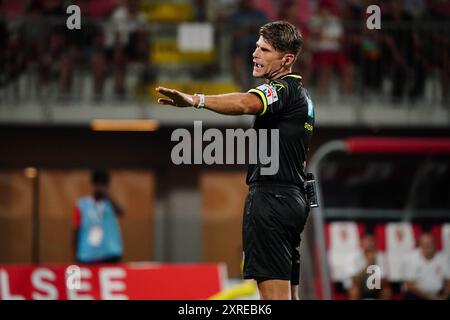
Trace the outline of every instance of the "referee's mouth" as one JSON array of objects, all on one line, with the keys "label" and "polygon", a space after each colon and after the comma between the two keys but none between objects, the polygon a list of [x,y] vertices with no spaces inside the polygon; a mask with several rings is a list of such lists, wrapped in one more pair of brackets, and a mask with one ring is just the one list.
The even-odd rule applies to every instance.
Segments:
[{"label": "referee's mouth", "polygon": [[258,73],[260,73],[264,70],[263,69],[264,66],[255,62],[254,61],[254,65],[253,70]]}]

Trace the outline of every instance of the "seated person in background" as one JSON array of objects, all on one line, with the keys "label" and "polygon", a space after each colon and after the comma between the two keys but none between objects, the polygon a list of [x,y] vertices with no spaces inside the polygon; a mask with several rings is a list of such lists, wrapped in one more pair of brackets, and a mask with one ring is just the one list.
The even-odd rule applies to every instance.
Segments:
[{"label": "seated person in background", "polygon": [[[375,238],[373,234],[365,234],[361,241],[361,250],[356,253],[350,261],[350,270],[351,286],[349,292],[349,298],[354,300],[359,299],[381,299],[386,300],[391,299],[392,291],[386,276],[386,267],[385,258],[382,252],[377,252]],[[372,289],[367,285],[368,278],[375,274],[368,271],[368,266],[375,265],[379,267],[381,271],[380,287]]]},{"label": "seated person in background", "polygon": [[412,253],[406,261],[405,268],[405,280],[403,286],[405,299],[412,300],[446,300],[450,299],[450,266],[444,254],[436,252],[434,239],[432,235],[428,233],[423,233],[419,239],[419,249]]}]

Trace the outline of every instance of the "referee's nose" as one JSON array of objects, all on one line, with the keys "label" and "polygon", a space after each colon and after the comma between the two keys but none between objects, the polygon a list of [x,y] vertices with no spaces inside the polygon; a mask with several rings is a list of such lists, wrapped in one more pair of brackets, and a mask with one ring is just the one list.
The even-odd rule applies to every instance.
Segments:
[{"label": "referee's nose", "polygon": [[253,58],[257,58],[258,56],[257,55],[258,47],[256,47],[252,55]]}]

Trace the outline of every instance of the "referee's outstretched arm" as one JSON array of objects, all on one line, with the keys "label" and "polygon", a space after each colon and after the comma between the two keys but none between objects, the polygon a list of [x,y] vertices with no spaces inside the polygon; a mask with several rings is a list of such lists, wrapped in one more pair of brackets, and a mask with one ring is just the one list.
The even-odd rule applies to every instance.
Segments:
[{"label": "referee's outstretched arm", "polygon": [[158,104],[169,105],[179,107],[188,107],[205,108],[221,114],[233,115],[254,114],[260,114],[263,110],[263,104],[260,98],[251,93],[231,93],[216,95],[210,95],[206,96],[200,95],[191,95],[173,89],[162,87],[157,87],[156,91],[166,96],[168,98],[158,98]]}]

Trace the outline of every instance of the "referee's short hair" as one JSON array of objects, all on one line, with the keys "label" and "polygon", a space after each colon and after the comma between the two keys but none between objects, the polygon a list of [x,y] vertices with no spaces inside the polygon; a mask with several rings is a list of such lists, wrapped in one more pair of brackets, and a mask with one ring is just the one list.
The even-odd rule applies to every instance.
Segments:
[{"label": "referee's short hair", "polygon": [[292,24],[286,21],[276,21],[268,23],[261,27],[259,31],[259,35],[261,36],[276,50],[283,53],[292,53],[297,57],[301,50],[303,42],[302,36],[296,27]]}]

